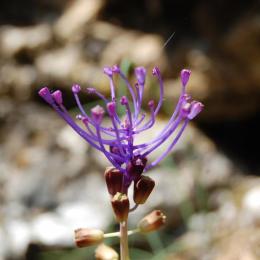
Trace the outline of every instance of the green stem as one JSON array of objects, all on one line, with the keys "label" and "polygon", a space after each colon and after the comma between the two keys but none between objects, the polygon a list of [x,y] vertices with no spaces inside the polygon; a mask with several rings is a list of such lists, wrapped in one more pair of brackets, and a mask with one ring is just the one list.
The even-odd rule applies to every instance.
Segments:
[{"label": "green stem", "polygon": [[130,260],[129,256],[128,241],[128,235],[127,224],[127,220],[125,221],[120,223],[120,252],[121,260]]}]

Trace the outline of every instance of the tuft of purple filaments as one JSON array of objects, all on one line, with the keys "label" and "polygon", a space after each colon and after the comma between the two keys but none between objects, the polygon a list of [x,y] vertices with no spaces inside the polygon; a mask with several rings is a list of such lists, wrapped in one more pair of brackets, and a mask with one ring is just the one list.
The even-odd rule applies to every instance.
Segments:
[{"label": "tuft of purple filaments", "polygon": [[[139,178],[142,173],[155,166],[163,160],[170,152],[174,147],[185,129],[189,121],[196,117],[203,110],[203,104],[193,100],[186,92],[186,86],[190,77],[191,71],[185,69],[181,71],[182,90],[174,112],[165,126],[150,142],[135,144],[135,136],[149,129],[155,124],[156,117],[162,105],[164,97],[164,89],[163,82],[159,68],[155,67],[151,73],[158,79],[160,91],[160,97],[157,106],[153,100],[148,101],[150,112],[150,117],[146,120],[147,115],[142,110],[142,103],[144,91],[146,75],[146,70],[143,66],[135,68],[136,83],[133,87],[119,67],[115,65],[112,67],[104,67],[104,73],[109,77],[110,85],[111,98],[108,99],[94,88],[87,88],[86,91],[91,94],[98,96],[105,104],[105,109],[98,105],[92,108],[89,115],[85,110],[79,98],[79,94],[82,90],[80,86],[76,84],[72,86],[72,90],[75,100],[80,111],[76,118],[82,122],[81,126],[71,117],[63,104],[62,94],[59,89],[52,93],[46,86],[39,90],[39,94],[75,131],[93,147],[103,153],[113,166],[120,170],[124,175],[124,185],[126,190],[131,183]],[[125,83],[130,95],[131,101],[125,95],[118,99],[116,97],[116,89],[113,76],[117,73]],[[148,163],[147,159],[151,153],[172,136],[173,139],[166,150],[154,161]],[[111,127],[101,125],[106,111],[111,121]],[[117,111],[118,106],[124,107],[125,112],[125,116],[120,118]]]}]

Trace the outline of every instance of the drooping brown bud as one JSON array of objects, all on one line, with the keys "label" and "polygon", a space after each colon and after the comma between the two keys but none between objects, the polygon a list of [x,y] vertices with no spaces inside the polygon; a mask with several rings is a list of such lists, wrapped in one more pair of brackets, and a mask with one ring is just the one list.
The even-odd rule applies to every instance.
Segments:
[{"label": "drooping brown bud", "polygon": [[134,196],[134,202],[137,204],[144,204],[151,193],[155,185],[155,182],[150,177],[146,176],[141,176],[139,180],[135,182],[134,187],[134,193],[133,198]]},{"label": "drooping brown bud", "polygon": [[86,247],[97,244],[102,242],[104,238],[104,234],[103,231],[97,229],[81,228],[75,230],[75,243],[77,247]]},{"label": "drooping brown bud", "polygon": [[129,202],[127,195],[119,192],[117,192],[112,199],[111,202],[114,212],[118,222],[122,222],[126,220],[127,220],[130,205]]},{"label": "drooping brown bud", "polygon": [[107,167],[104,174],[107,186],[108,191],[113,197],[117,192],[121,192],[122,191],[123,179],[123,173],[122,173],[117,169],[113,167]]},{"label": "drooping brown bud", "polygon": [[166,216],[159,210],[155,210],[153,211],[142,219],[138,224],[138,229],[139,227],[140,232],[145,233],[151,232],[157,230],[162,226],[164,225],[166,220]]},{"label": "drooping brown bud", "polygon": [[112,248],[104,244],[100,244],[95,251],[95,256],[96,260],[118,260],[119,258],[119,256],[116,251]]}]

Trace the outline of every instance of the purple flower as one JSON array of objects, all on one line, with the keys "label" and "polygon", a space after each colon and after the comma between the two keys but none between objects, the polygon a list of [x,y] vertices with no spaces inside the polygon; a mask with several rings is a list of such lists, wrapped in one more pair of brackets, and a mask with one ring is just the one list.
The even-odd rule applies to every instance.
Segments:
[{"label": "purple flower", "polygon": [[[203,104],[193,100],[186,92],[186,88],[191,72],[188,70],[182,70],[181,74],[182,90],[174,112],[165,126],[156,137],[145,143],[135,143],[135,136],[153,127],[158,113],[162,105],[164,97],[164,89],[163,82],[160,71],[156,66],[151,73],[158,79],[160,91],[160,97],[157,105],[152,99],[148,103],[150,114],[149,118],[141,111],[146,75],[146,69],[142,67],[135,68],[136,83],[133,87],[118,66],[104,67],[104,72],[108,77],[110,82],[111,98],[108,99],[94,88],[85,89],[88,93],[96,95],[105,102],[104,108],[98,105],[91,109],[90,115],[84,109],[79,98],[79,93],[82,91],[80,86],[76,84],[72,86],[72,90],[75,100],[80,111],[76,118],[82,121],[81,126],[71,117],[63,104],[62,93],[58,90],[52,93],[45,87],[40,90],[39,94],[47,103],[51,105],[60,116],[83,138],[92,146],[103,153],[113,166],[120,170],[124,175],[124,186],[126,190],[132,182],[137,180],[143,172],[155,166],[163,160],[174,147],[182,134],[188,123],[200,113],[203,108]],[[116,97],[115,85],[113,77],[117,73],[125,83],[130,95],[131,101],[125,95],[118,99]],[[149,155],[168,139],[174,135],[175,136],[166,150],[154,161],[148,162]],[[109,128],[101,124],[106,110],[111,122]],[[123,107],[125,111],[125,117],[120,118],[117,111],[119,106]]]}]

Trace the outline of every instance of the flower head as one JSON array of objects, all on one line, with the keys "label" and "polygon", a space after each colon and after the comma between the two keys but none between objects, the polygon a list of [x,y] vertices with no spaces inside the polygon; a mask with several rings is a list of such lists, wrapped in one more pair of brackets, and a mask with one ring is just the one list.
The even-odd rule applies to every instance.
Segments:
[{"label": "flower head", "polygon": [[[188,70],[182,70],[181,74],[182,90],[174,112],[165,126],[154,138],[145,143],[135,143],[135,137],[140,134],[151,128],[155,123],[157,115],[162,105],[164,97],[164,89],[163,82],[159,68],[155,67],[152,72],[159,82],[160,96],[157,104],[151,99],[148,104],[151,113],[149,117],[141,111],[142,105],[146,75],[146,69],[142,67],[135,68],[136,84],[132,86],[125,75],[118,66],[104,67],[104,73],[109,77],[111,97],[108,99],[94,88],[88,88],[86,91],[91,94],[97,95],[104,103],[104,108],[99,105],[92,108],[90,114],[87,113],[81,103],[79,95],[82,90],[80,86],[76,84],[72,86],[72,91],[80,113],[76,118],[82,121],[83,127],[75,122],[75,121],[69,114],[63,104],[62,93],[58,90],[52,93],[46,86],[39,91],[39,94],[47,103],[51,105],[62,118],[83,138],[92,146],[103,153],[111,164],[121,172],[124,176],[124,189],[121,191],[127,190],[132,181],[137,181],[143,172],[155,166],[163,160],[173,148],[176,144],[190,120],[194,118],[200,113],[203,108],[202,103],[192,100],[190,96],[186,93],[186,88],[191,72]],[[114,78],[114,74],[118,74],[124,82],[129,92],[129,97],[125,96],[117,99]],[[174,136],[169,146],[155,161],[151,162],[147,159],[151,153],[172,136]],[[102,121],[106,110],[112,124],[108,127],[103,125]],[[121,118],[118,114],[118,107],[120,106],[125,110],[125,116]]]}]

